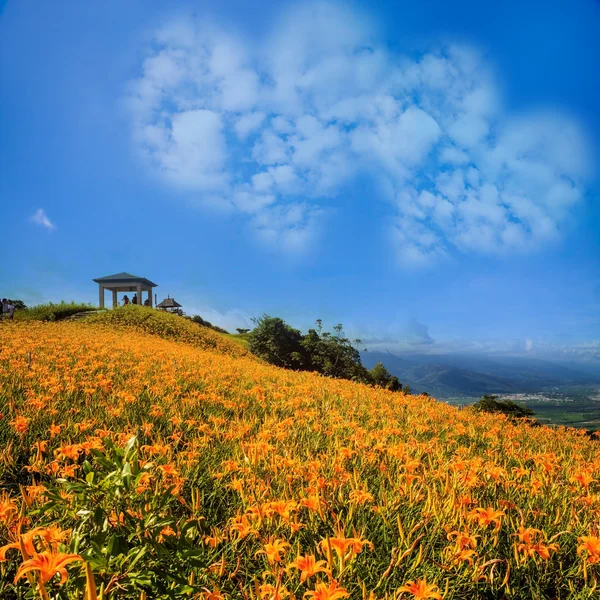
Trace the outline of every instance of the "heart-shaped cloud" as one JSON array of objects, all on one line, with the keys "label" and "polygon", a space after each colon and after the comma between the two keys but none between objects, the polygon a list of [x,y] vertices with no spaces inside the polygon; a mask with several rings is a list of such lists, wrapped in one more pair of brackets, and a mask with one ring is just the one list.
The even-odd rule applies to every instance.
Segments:
[{"label": "heart-shaped cloud", "polygon": [[364,16],[332,4],[304,4],[275,23],[265,43],[242,43],[240,37],[192,18],[175,20],[156,32],[142,65],[142,75],[131,83],[128,99],[136,146],[165,182],[197,193],[205,201],[240,213],[259,238],[285,251],[298,252],[313,244],[332,206],[344,206],[344,193],[360,176],[370,178],[374,198],[388,202],[395,214],[386,226],[402,263],[414,266],[429,264],[457,253],[505,253],[532,249],[558,238],[582,198],[589,157],[586,141],[574,119],[556,113],[539,111],[517,116],[505,114],[491,68],[477,51],[452,45],[415,56],[399,56],[377,38],[376,31]]}]

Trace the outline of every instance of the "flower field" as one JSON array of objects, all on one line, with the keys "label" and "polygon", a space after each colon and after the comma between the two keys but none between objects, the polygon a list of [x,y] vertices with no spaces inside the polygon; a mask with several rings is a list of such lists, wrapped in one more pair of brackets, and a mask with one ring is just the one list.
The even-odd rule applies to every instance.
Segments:
[{"label": "flower field", "polygon": [[600,445],[579,431],[510,424],[504,417],[459,410],[425,397],[406,396],[345,381],[277,369],[255,360],[228,339],[203,344],[191,334],[156,323],[112,322],[101,316],[92,323],[13,323],[0,325],[0,599],[36,598],[72,600],[178,598],[265,600],[319,600],[397,598],[594,598],[600,569]]}]

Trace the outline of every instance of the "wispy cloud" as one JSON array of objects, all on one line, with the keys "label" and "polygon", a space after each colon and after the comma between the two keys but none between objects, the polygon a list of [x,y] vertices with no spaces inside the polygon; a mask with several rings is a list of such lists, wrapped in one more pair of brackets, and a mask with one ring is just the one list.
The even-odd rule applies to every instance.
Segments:
[{"label": "wispy cloud", "polygon": [[219,310],[211,307],[205,306],[200,307],[196,306],[185,306],[186,313],[191,316],[195,315],[199,315],[205,320],[213,324],[223,328],[233,334],[237,328],[252,328],[253,324],[250,316],[246,311],[239,309]]},{"label": "wispy cloud", "polygon": [[137,147],[153,169],[174,186],[194,191],[239,213],[260,239],[295,253],[313,244],[326,219],[325,201],[343,203],[344,190],[358,174],[372,175],[374,192],[390,204],[395,215],[389,232],[401,263],[420,267],[460,253],[498,254],[528,251],[559,238],[585,191],[586,167],[589,161],[585,139],[576,122],[564,115],[539,111],[513,116],[504,111],[492,68],[476,50],[456,45],[437,48],[411,58],[392,53],[363,15],[330,3],[304,4],[284,15],[263,44],[246,44],[232,34],[195,19],[177,20],[157,31],[142,67],[142,77],[132,82],[128,100]]},{"label": "wispy cloud", "polygon": [[56,229],[55,225],[52,223],[42,208],[40,208],[29,218],[32,222],[43,227],[47,229],[52,230]]}]

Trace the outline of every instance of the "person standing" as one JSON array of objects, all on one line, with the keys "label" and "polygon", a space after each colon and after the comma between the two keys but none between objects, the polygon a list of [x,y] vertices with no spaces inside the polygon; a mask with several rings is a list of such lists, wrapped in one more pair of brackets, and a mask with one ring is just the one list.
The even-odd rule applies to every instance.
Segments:
[{"label": "person standing", "polygon": [[138,304],[138,301],[137,294],[134,294],[133,298],[132,296],[132,304]]},{"label": "person standing", "polygon": [[123,305],[126,306],[131,302],[126,294],[123,298]]}]

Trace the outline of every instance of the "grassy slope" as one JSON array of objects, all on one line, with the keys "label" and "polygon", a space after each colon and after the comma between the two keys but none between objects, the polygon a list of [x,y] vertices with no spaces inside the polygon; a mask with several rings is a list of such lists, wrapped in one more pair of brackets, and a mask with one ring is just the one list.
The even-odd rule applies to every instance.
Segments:
[{"label": "grassy slope", "polygon": [[227,333],[229,334],[222,334],[227,338],[247,349],[249,346],[249,339],[248,334],[233,334]]},{"label": "grassy slope", "polygon": [[222,334],[176,315],[139,306],[130,305],[93,315],[85,320],[89,323],[107,326],[111,328],[126,328],[148,333],[167,339],[188,343],[202,349],[214,350],[235,356],[247,355],[244,344],[236,343],[235,336]]},{"label": "grassy slope", "polygon": [[[104,467],[92,458],[90,448],[107,448],[110,440],[122,447],[134,433],[139,438],[139,456],[148,467],[150,487],[140,486],[116,502],[105,483],[90,499],[84,490],[74,497],[57,492],[41,512],[40,501],[28,500],[29,527],[52,523],[73,531],[80,552],[90,556],[99,582],[117,575],[124,591],[114,598],[137,599],[146,579],[157,597],[160,586],[192,581],[195,594],[214,589],[226,595],[250,597],[256,585],[279,585],[299,596],[329,578],[322,573],[302,583],[295,569],[283,570],[300,553],[328,561],[333,576],[354,598],[390,595],[408,580],[423,578],[438,585],[448,598],[589,597],[599,567],[577,554],[579,536],[598,535],[600,449],[575,431],[512,425],[501,417],[461,410],[421,397],[412,397],[312,374],[281,370],[256,361],[227,338],[176,317],[138,308],[111,311],[83,323],[9,324],[2,330],[0,387],[0,481],[20,503],[15,483],[30,484],[35,480],[63,492],[66,484],[55,478],[83,479],[82,463],[84,456],[99,474]],[[343,566],[320,542],[342,537],[369,540],[373,547],[355,542]],[[149,548],[137,563],[141,584],[132,580],[122,559],[110,558],[116,534],[123,554]],[[12,552],[0,588],[1,598],[17,597],[11,583],[20,558]],[[101,511],[93,542],[77,514],[90,508]],[[276,539],[284,540],[281,568],[259,553]],[[121,524],[103,525],[102,510],[109,514],[117,506],[129,516]],[[75,600],[83,579],[71,578],[64,589],[65,598]],[[519,526],[532,527],[531,542],[519,547]],[[158,509],[150,508],[165,489],[167,496]],[[10,540],[10,533],[0,527],[0,545]],[[134,515],[151,514],[158,510],[155,521]],[[202,522],[201,528],[188,527],[195,518]]]}]

